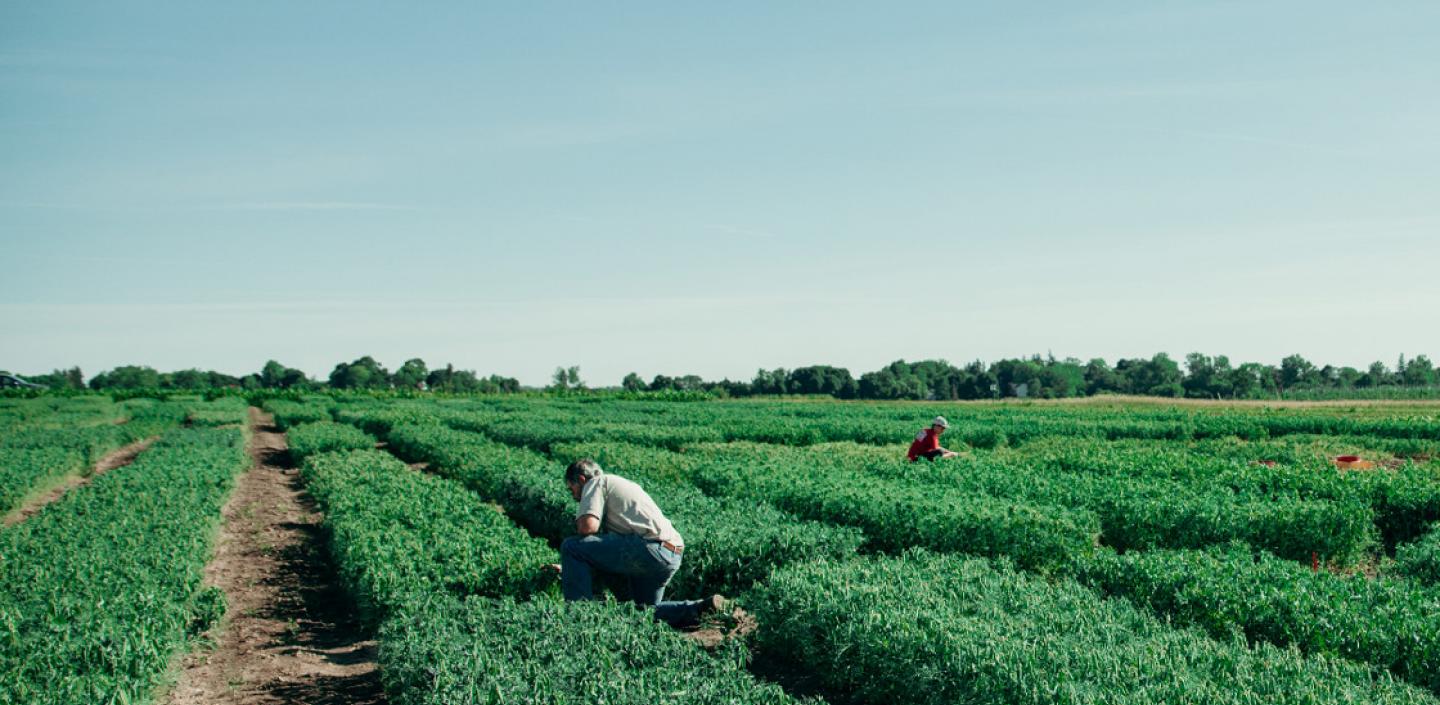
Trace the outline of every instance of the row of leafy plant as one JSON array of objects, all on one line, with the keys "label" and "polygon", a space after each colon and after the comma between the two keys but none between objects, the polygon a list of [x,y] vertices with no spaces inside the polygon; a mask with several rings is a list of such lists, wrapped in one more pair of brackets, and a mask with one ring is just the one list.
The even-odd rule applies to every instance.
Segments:
[{"label": "row of leafy plant", "polygon": [[1211,441],[1187,445],[1138,442],[1077,442],[1065,439],[1045,440],[1018,450],[974,455],[978,459],[992,459],[1032,473],[1057,474],[1069,481],[1090,482],[1101,476],[1158,487],[1177,484],[1210,492],[1231,493],[1237,501],[1326,501],[1344,505],[1361,505],[1372,513],[1376,532],[1387,550],[1418,537],[1431,523],[1440,519],[1440,465],[1395,459],[1389,467],[1363,471],[1338,470],[1331,455],[1316,448],[1354,448],[1344,439],[1312,437],[1307,443]]},{"label": "row of leafy plant", "polygon": [[526,596],[542,589],[549,582],[541,567],[554,561],[554,552],[542,541],[531,538],[493,506],[488,505],[458,483],[411,470],[391,455],[373,449],[323,453],[307,457],[301,470],[307,489],[325,512],[324,526],[340,577],[368,622],[374,626],[393,608],[406,602],[410,593],[440,592],[457,595]]},{"label": "row of leafy plant", "polygon": [[[986,556],[1006,556],[1028,569],[1049,570],[1093,550],[1100,530],[1096,517],[1089,512],[1003,499],[981,493],[941,487],[918,487],[902,481],[837,470],[833,466],[794,464],[758,453],[752,457],[699,464],[689,471],[690,480],[710,495],[769,504],[805,518],[860,528],[866,536],[868,549],[896,553],[914,545]],[[610,444],[585,448],[583,452],[608,459],[621,473],[632,473],[645,464],[625,462],[625,450]]]},{"label": "row of leafy plant", "polygon": [[[1341,564],[1355,561],[1379,539],[1387,550],[1418,535],[1429,522],[1440,519],[1440,472],[1434,464],[1403,462],[1393,471],[1362,474],[1336,472],[1331,461],[1293,443],[1271,442],[1207,441],[1191,446],[1150,441],[1111,442],[1071,435],[1036,440],[1022,448],[984,456],[992,472],[974,479],[973,491],[1040,504],[1077,507],[1100,513],[1107,543],[1119,548],[1198,547],[1242,539],[1290,558],[1308,559],[1312,551]],[[500,441],[545,452],[567,444],[619,441],[670,449],[715,447],[706,438],[735,435],[695,423],[692,417],[705,418],[709,405],[670,405],[683,411],[661,412],[648,405],[619,406],[618,402],[569,405],[509,400],[500,409],[451,406],[437,414],[453,427],[482,432]],[[831,405],[808,414],[779,417],[814,426],[856,415],[847,406]],[[874,449],[889,474],[905,474],[898,447]],[[1026,418],[1027,411],[992,411],[1002,424]],[[819,455],[833,455],[834,448],[814,445]],[[756,449],[764,456],[776,447],[769,443]],[[1064,421],[1039,415],[1050,427]],[[1201,416],[1217,424],[1229,417]]]},{"label": "row of leafy plant", "polygon": [[396,705],[589,705],[595,703],[664,703],[671,705],[783,705],[799,702],[775,685],[756,680],[744,667],[745,653],[736,644],[713,657],[645,612],[611,602],[564,603],[551,596],[527,601],[473,598],[462,601],[445,596],[411,601],[383,625],[379,634],[381,675]]},{"label": "row of leafy plant", "polygon": [[[767,504],[706,496],[688,483],[645,473],[631,473],[681,531],[686,545],[682,569],[669,586],[676,595],[698,595],[738,590],[764,577],[775,566],[791,562],[853,554],[863,540],[859,530],[799,519]],[[391,450],[405,459],[430,463],[430,470],[463,481],[478,494],[505,507],[511,516],[537,534],[556,542],[574,533],[575,504],[562,482],[565,465],[528,450],[508,447],[473,433],[451,429],[435,423],[407,423],[392,427],[386,437]]]},{"label": "row of leafy plant", "polygon": [[319,451],[348,444],[358,448],[373,444],[373,439],[359,439],[328,424],[298,425],[290,433],[301,442],[291,450],[305,457],[302,475],[325,511],[333,558],[346,587],[378,629],[382,678],[392,701],[405,705],[449,705],[455,703],[537,703],[555,704],[664,702],[706,704],[791,703],[791,699],[777,687],[758,682],[744,670],[741,654],[733,650],[728,658],[713,659],[644,612],[610,602],[563,604],[540,567],[556,557],[543,541],[533,539],[459,483],[411,470],[393,456],[373,450]]},{"label": "row of leafy plant", "polygon": [[1290,492],[1241,494],[1218,483],[1129,475],[1119,470],[1109,473],[1066,472],[1029,457],[1006,452],[975,451],[957,460],[911,464],[886,449],[847,443],[792,448],[758,444],[700,444],[682,453],[653,459],[663,466],[678,461],[683,471],[704,478],[716,466],[740,464],[762,475],[826,474],[877,480],[906,487],[907,491],[936,496],[978,494],[1034,505],[1067,507],[1096,514],[1104,544],[1123,550],[1154,548],[1195,548],[1242,539],[1290,558],[1310,560],[1312,551],[1342,564],[1359,559],[1376,540],[1373,513],[1358,496],[1329,499],[1306,497]]},{"label": "row of leafy plant", "polygon": [[1440,524],[1432,526],[1429,532],[1416,541],[1397,548],[1396,557],[1392,569],[1396,575],[1404,576],[1434,587],[1440,590]]},{"label": "row of leafy plant", "polygon": [[545,444],[552,438],[566,441],[617,440],[675,447],[686,442],[754,441],[788,446],[843,441],[885,445],[905,440],[937,413],[945,413],[952,423],[949,435],[977,447],[1015,446],[1050,437],[1187,441],[1230,437],[1257,440],[1300,434],[1440,442],[1440,425],[1431,409],[1307,409],[1215,410],[1157,406],[1111,405],[1051,407],[1030,405],[978,406],[891,404],[844,404],[809,402],[741,401],[693,404],[597,399],[481,399],[449,406],[473,414],[484,431],[515,445]]},{"label": "row of leafy plant", "polygon": [[222,505],[246,461],[241,430],[178,429],[170,432],[130,465],[99,476],[90,484],[72,491],[23,522],[0,532],[0,690],[11,703],[141,702],[163,680],[174,654],[224,612],[223,594],[200,583]]},{"label": "row of leafy plant", "polygon": [[[1222,552],[1133,552],[1120,557],[1103,551],[1091,558],[1089,550],[1057,553],[1080,558],[1062,566],[1095,587],[1130,598],[1180,624],[1196,624],[1220,639],[1212,642],[1193,632],[1171,632],[1144,615],[1150,626],[1114,645],[1115,626],[1082,623],[1064,637],[1072,652],[1054,663],[1075,688],[1027,688],[1026,667],[1044,663],[1054,652],[1021,648],[984,648],[995,632],[969,634],[976,640],[954,643],[953,619],[922,619],[918,633],[902,620],[891,620],[875,629],[889,636],[878,646],[850,640],[819,639],[816,650],[846,653],[846,664],[826,663],[822,652],[815,661],[788,658],[808,636],[784,638],[761,648],[761,659],[791,670],[823,674],[829,680],[834,671],[851,671],[850,679],[823,683],[823,690],[840,701],[877,702],[896,695],[918,673],[924,681],[954,664],[947,651],[938,656],[933,644],[948,643],[977,656],[979,665],[962,669],[967,678],[987,666],[1017,676],[999,691],[966,691],[978,700],[1039,701],[1048,696],[1077,696],[1079,702],[1145,702],[1151,697],[1208,700],[1233,680],[1241,686],[1240,695],[1214,701],[1244,702],[1247,694],[1275,702],[1340,702],[1349,697],[1378,702],[1429,702],[1421,695],[1388,681],[1388,676],[1349,663],[1337,655],[1376,666],[1423,685],[1433,648],[1422,638],[1386,651],[1386,636],[1425,632],[1423,616],[1433,610],[1424,604],[1424,594],[1407,582],[1388,581],[1366,593],[1358,589],[1366,583],[1321,574],[1306,582],[1307,568],[1269,557],[1252,558],[1247,547],[1243,556],[1257,568],[1249,569],[1236,553],[1226,574],[1179,568],[1175,584],[1152,581],[1148,590],[1122,591],[1117,574],[1140,586],[1144,581],[1114,567],[1126,561],[1174,561],[1221,560]],[[596,457],[604,466],[655,486],[693,481],[704,486],[740,466],[751,472],[741,484],[790,482],[800,486],[815,484],[815,477],[854,479],[842,467],[897,484],[901,477],[884,477],[887,462],[908,473],[936,472],[935,478],[905,478],[917,487],[938,490],[945,466],[894,464],[883,449],[848,448],[843,444],[800,450],[766,446],[696,446],[682,453],[631,443],[577,442],[563,439],[544,444],[554,462],[545,475],[554,478],[565,461],[582,456]],[[435,441],[432,456],[439,448],[463,445],[467,440],[429,424],[414,424],[416,409],[352,412],[351,421],[394,430],[391,446],[404,453],[406,434],[417,430],[451,442]],[[1147,680],[1162,683],[1132,687],[1104,676],[1111,667],[1134,668],[1157,643],[1181,655],[1178,665],[1151,661]],[[856,609],[845,589],[855,589],[857,580],[847,578],[802,600],[802,607],[817,607],[830,600],[841,605],[831,616],[838,622],[876,612]],[[1361,630],[1345,619],[1326,621],[1325,600],[1353,605],[1346,619],[1365,613],[1362,605],[1383,605],[1384,619]],[[497,458],[494,467],[511,468],[543,464],[545,459],[524,450],[470,440]],[[763,623],[789,629],[807,615],[790,603],[780,610],[760,613]],[[1186,577],[1203,586],[1179,599],[1203,617],[1164,608],[1158,597],[1193,584]],[[878,671],[894,690],[880,696],[861,695],[860,687]],[[908,555],[883,586],[902,584],[912,566]],[[1268,645],[1294,646],[1315,657],[1304,658]],[[1079,666],[1072,660],[1097,649],[1105,652]],[[880,614],[908,612],[898,597],[890,610],[877,610]],[[814,567],[791,562],[777,576]],[[1255,593],[1238,590],[1226,583],[1254,583]],[[568,531],[569,513],[560,511],[555,522]],[[1051,587],[1074,591],[1080,587],[1062,579]],[[1248,636],[1255,649],[1231,640],[1235,634]],[[935,581],[922,571],[918,581],[930,590]],[[1043,625],[1046,614],[1039,610],[1026,618]],[[907,526],[895,532],[899,535],[922,535]],[[764,605],[764,596],[746,598],[751,605]],[[1286,589],[1326,598],[1298,598]],[[839,572],[852,570],[851,564],[832,563]],[[851,508],[832,505],[835,517]],[[961,512],[954,506],[941,516],[947,518]],[[1213,610],[1202,609],[1206,596],[1212,599]],[[569,508],[569,498],[561,496],[557,506]],[[898,501],[892,484],[886,500]],[[769,462],[743,456],[749,450]],[[1256,604],[1253,614],[1237,606]],[[1148,604],[1140,595],[1147,595],[1157,602]],[[1238,681],[1229,669],[1240,669]],[[827,451],[835,462],[824,461]],[[953,596],[948,602],[969,599]],[[523,417],[510,423],[524,425]],[[1081,605],[1081,612],[1096,608]]]},{"label": "row of leafy plant", "polygon": [[746,596],[746,604],[763,626],[756,634],[756,662],[782,675],[799,674],[798,683],[843,704],[991,702],[1018,703],[1306,703],[1436,703],[1431,695],[1372,667],[1324,655],[1308,656],[1262,643],[1249,646],[1241,639],[1213,639],[1198,630],[1176,628],[1120,599],[1101,599],[1091,589],[1069,580],[1051,581],[988,560],[914,550],[898,557],[880,557],[844,562],[818,561],[784,567]]},{"label": "row of leafy plant", "polygon": [[95,402],[88,398],[63,399],[12,400],[10,423],[0,435],[0,515],[8,512],[67,476],[84,473],[105,455],[135,441],[156,435],[179,424],[188,413],[189,405],[138,400],[121,404]]},{"label": "row of leafy plant", "polygon": [[1284,560],[1238,543],[1202,551],[1147,551],[1124,554],[1102,553],[1075,563],[1074,577],[1104,594],[1123,597],[1160,615],[1177,625],[1195,625],[1221,641],[1240,633],[1251,643],[1264,642],[1282,647],[1294,647],[1306,653],[1339,656],[1387,669],[1398,677],[1440,694],[1440,631],[1435,620],[1440,611],[1440,592],[1408,579],[1344,577]]}]

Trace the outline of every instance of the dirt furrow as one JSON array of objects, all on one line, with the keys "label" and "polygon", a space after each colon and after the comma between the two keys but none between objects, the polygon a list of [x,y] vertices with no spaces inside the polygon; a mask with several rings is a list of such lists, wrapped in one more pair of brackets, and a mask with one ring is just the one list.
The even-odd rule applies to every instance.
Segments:
[{"label": "dirt furrow", "polygon": [[25,520],[41,511],[44,507],[59,499],[68,493],[91,482],[96,477],[109,471],[128,465],[134,461],[136,457],[159,438],[156,436],[131,443],[102,457],[87,475],[72,474],[62,479],[55,486],[23,504],[0,519],[0,527],[8,527]]},{"label": "dirt furrow", "polygon": [[161,701],[172,705],[263,704],[287,703],[365,705],[384,701],[375,662],[375,646],[356,623],[326,558],[320,532],[321,516],[300,483],[297,470],[289,463],[285,436],[274,427],[271,416],[251,408],[253,467],[239,479],[235,492],[223,510],[223,522],[215,557],[206,569],[206,583],[219,586],[229,599],[226,619],[210,634],[214,647],[199,649],[185,657],[175,684]]}]

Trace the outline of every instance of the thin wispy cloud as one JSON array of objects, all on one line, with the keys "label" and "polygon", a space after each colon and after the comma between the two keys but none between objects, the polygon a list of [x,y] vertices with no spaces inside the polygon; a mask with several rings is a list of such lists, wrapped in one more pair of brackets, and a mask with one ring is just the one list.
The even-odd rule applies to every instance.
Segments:
[{"label": "thin wispy cloud", "polygon": [[276,201],[269,202],[243,203],[219,206],[215,208],[223,210],[282,211],[335,211],[358,210],[420,210],[415,206],[403,204],[375,202],[339,201]]},{"label": "thin wispy cloud", "polygon": [[312,211],[373,211],[377,210],[406,211],[422,210],[418,206],[395,203],[355,201],[287,201],[253,202],[205,205],[171,204],[143,205],[118,205],[95,203],[34,202],[0,202],[0,209],[25,210],[104,211]]},{"label": "thin wispy cloud", "polygon": [[1246,134],[1164,127],[1142,126],[1116,126],[1128,130],[1185,137],[1218,142],[1236,143],[1280,148],[1330,156],[1361,157],[1372,158],[1380,155],[1367,151],[1340,149],[1326,145],[1285,140]]}]

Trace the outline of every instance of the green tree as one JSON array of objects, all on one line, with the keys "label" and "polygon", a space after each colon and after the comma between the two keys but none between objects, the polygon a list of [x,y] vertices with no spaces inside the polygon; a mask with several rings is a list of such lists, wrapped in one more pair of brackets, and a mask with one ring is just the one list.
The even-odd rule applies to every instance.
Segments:
[{"label": "green tree", "polygon": [[1382,386],[1390,383],[1390,374],[1383,362],[1374,361],[1367,369],[1366,373],[1359,378],[1356,383],[1357,387],[1365,388]]},{"label": "green tree", "polygon": [[1227,376],[1232,398],[1243,399],[1254,398],[1260,395],[1265,386],[1265,379],[1268,373],[1263,365],[1253,363],[1244,363],[1232,370]]},{"label": "green tree", "polygon": [[82,390],[86,388],[83,374],[78,366],[63,370],[56,369],[47,374],[27,376],[23,378],[33,383],[42,385],[53,390]]},{"label": "green tree", "polygon": [[633,392],[645,390],[645,383],[641,377],[635,372],[629,372],[623,379],[621,383],[622,389]]},{"label": "green tree", "polygon": [[854,379],[848,369],[824,365],[816,365],[792,369],[786,377],[784,386],[790,393],[818,395],[827,395],[843,399],[854,398],[858,390],[858,384]]},{"label": "green tree", "polygon": [[1399,373],[1401,384],[1408,386],[1424,386],[1436,384],[1436,369],[1426,355],[1419,355],[1409,361]]},{"label": "green tree", "polygon": [[413,358],[404,362],[400,368],[392,375],[391,380],[395,387],[403,389],[415,389],[426,383],[429,372],[425,362],[419,358]]},{"label": "green tree", "polygon": [[1222,355],[1212,358],[1199,353],[1190,353],[1186,359],[1186,375],[1182,383],[1186,396],[1193,398],[1224,398],[1234,396],[1231,365],[1228,357]]},{"label": "green tree", "polygon": [[[479,388],[477,390],[483,393],[515,393],[520,391],[521,385],[517,379],[493,374],[485,378],[478,380]],[[463,374],[470,374],[473,378],[474,373],[466,372]]]},{"label": "green tree", "polygon": [[1290,389],[1303,384],[1315,384],[1319,378],[1319,372],[1313,364],[1298,354],[1294,354],[1283,359],[1280,368],[1280,383],[1282,389]]},{"label": "green tree", "polygon": [[1124,391],[1124,379],[1112,369],[1104,359],[1095,358],[1087,362],[1083,371],[1083,378],[1087,395],[1094,395],[1104,393],[1119,393]]},{"label": "green tree", "polygon": [[90,387],[96,390],[119,389],[150,389],[159,388],[161,381],[159,373],[154,369],[147,366],[140,366],[129,365],[117,367],[107,372],[101,373],[91,380]]},{"label": "green tree", "polygon": [[365,389],[388,388],[390,384],[390,377],[388,371],[370,356],[367,355],[350,363],[339,363],[332,372],[329,378],[329,382],[332,387],[342,389]]},{"label": "green tree", "polygon": [[208,374],[198,369],[187,369],[161,375],[161,388],[168,388],[190,390],[201,390],[210,388],[210,379]]},{"label": "green tree", "polygon": [[1148,360],[1138,359],[1124,359],[1117,361],[1115,371],[1124,381],[1124,391],[1133,394],[1174,397],[1182,396],[1184,391],[1181,385],[1183,378],[1178,364],[1165,353],[1158,353]]},{"label": "green tree", "polygon": [[274,360],[268,360],[258,375],[258,382],[261,387],[269,389],[287,389],[308,386],[309,382],[308,376],[302,371],[297,369],[288,367]]}]

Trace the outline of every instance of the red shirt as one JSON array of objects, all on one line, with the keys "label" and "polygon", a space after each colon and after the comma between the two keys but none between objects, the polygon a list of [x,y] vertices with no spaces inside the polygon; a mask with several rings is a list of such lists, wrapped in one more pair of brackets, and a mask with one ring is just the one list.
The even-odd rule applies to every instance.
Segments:
[{"label": "red shirt", "polygon": [[907,455],[908,459],[913,462],[926,453],[940,449],[939,437],[932,426],[917,433],[915,439],[910,446]]}]

